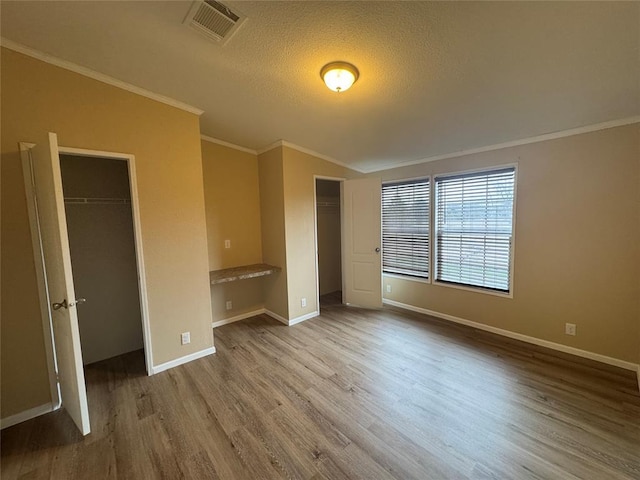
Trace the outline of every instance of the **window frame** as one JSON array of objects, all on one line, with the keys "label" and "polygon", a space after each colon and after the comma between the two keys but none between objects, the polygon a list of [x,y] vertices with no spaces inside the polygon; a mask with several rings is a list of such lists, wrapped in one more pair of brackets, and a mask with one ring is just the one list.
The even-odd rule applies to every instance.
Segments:
[{"label": "window frame", "polygon": [[[428,185],[429,191],[428,200],[429,204],[428,213],[428,247],[427,251],[428,259],[427,263],[428,267],[428,277],[423,277],[392,272],[385,272],[383,260],[381,260],[382,275],[394,278],[421,283],[429,284],[433,284],[433,270],[432,268],[434,264],[432,260],[433,248],[432,236],[433,220],[433,180],[431,175],[421,176],[397,179],[392,179],[381,182],[382,186],[391,184],[410,183],[418,183],[424,180]],[[383,232],[381,232],[381,239],[383,239]],[[382,201],[382,190],[381,192],[381,203]],[[382,255],[385,255],[383,250]]]},{"label": "window frame", "polygon": [[437,248],[437,225],[435,216],[437,211],[436,178],[443,178],[480,173],[490,174],[492,172],[503,170],[509,168],[514,168],[514,178],[513,201],[511,228],[511,242],[509,256],[509,291],[505,292],[479,286],[468,285],[439,281],[434,273],[432,283],[434,285],[468,291],[478,293],[482,293],[505,298],[513,298],[514,294],[514,269],[515,259],[517,196],[518,174],[518,163],[508,163],[489,167],[484,167],[473,169],[444,173],[434,173],[432,176],[432,183],[433,201],[431,207],[433,214],[431,217],[431,231],[433,236],[432,247],[432,271],[437,272],[438,267],[437,262],[438,255]]}]

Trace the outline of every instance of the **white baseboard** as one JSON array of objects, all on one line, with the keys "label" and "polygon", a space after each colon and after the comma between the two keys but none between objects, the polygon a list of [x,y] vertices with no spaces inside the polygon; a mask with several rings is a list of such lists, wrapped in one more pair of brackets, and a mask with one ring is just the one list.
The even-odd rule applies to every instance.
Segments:
[{"label": "white baseboard", "polygon": [[215,353],[216,351],[215,347],[212,347],[196,352],[156,366],[151,367],[151,375],[153,375],[178,366],[192,361]]},{"label": "white baseboard", "polygon": [[384,299],[383,303],[416,312],[436,317],[453,322],[514,339],[566,353],[593,360],[625,369],[638,372],[639,382],[640,385],[640,365],[611,357],[564,345],[521,334],[450,315],[395,301]]},{"label": "white baseboard", "polygon": [[10,416],[5,418],[0,419],[0,429],[4,429],[23,422],[34,418],[41,415],[54,411],[54,407],[52,403],[47,403],[24,411]]},{"label": "white baseboard", "polygon": [[229,318],[216,321],[212,322],[212,328],[214,328],[229,324],[234,322],[255,316],[266,313],[266,308],[261,308],[256,310],[237,315]]},{"label": "white baseboard", "polygon": [[277,320],[286,325],[289,325],[289,320],[269,310],[266,310],[265,308],[265,313],[269,316]]},{"label": "white baseboard", "polygon": [[291,326],[300,323],[304,321],[319,316],[319,311],[315,311],[310,313],[297,317],[293,319],[289,320],[288,325]]},{"label": "white baseboard", "polygon": [[293,319],[289,320],[271,311],[267,310],[266,309],[265,313],[275,319],[288,326],[291,326],[304,321],[315,317],[319,315],[319,311],[316,311],[297,317]]}]

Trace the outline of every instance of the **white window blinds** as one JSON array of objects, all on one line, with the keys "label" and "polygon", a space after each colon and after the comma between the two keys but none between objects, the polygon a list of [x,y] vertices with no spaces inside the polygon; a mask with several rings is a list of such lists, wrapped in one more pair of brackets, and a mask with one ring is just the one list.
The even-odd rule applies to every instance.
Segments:
[{"label": "white window blinds", "polygon": [[511,250],[512,246],[515,167],[497,170],[439,177],[435,177],[436,227],[436,280],[448,283],[478,287],[505,292],[510,292]]},{"label": "white window blinds", "polygon": [[429,274],[429,235],[430,183],[429,179],[415,180],[382,184],[382,206],[383,272],[428,278]]}]

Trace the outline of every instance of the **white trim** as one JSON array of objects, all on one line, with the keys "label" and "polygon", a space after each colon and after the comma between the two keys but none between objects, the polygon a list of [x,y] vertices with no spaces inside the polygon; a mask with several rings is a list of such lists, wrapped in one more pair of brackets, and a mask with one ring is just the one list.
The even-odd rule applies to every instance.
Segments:
[{"label": "white trim", "polygon": [[52,55],[15,42],[0,36],[0,46],[1,46],[44,62],[73,72],[121,89],[191,113],[200,116],[205,112],[200,109],[163,95],[155,93],[145,89],[128,83],[88,68],[66,60],[61,59]]},{"label": "white trim", "polygon": [[447,314],[391,300],[384,299],[383,303],[404,309],[423,314],[432,316],[474,328],[517,340],[585,358],[632,371],[639,371],[640,365],[622,360],[553,342],[495,327]]},{"label": "white trim", "polygon": [[318,211],[317,184],[317,177],[315,174],[313,177],[314,213],[313,211],[314,219],[314,251],[315,253],[314,258],[315,276],[316,298],[316,306],[318,310],[320,310],[319,273],[319,263],[318,259],[319,255],[318,238],[318,216],[317,209]]},{"label": "white trim", "polygon": [[258,155],[260,155],[280,146],[283,146],[284,142],[283,140],[279,140],[267,146],[257,150]]},{"label": "white trim", "polygon": [[184,356],[164,363],[151,368],[151,374],[153,375],[167,370],[190,362],[209,355],[216,353],[216,347],[211,347],[206,349],[190,354]]},{"label": "white trim", "polygon": [[57,357],[55,351],[55,344],[53,338],[53,326],[51,320],[49,308],[49,296],[47,287],[38,216],[33,173],[29,149],[36,145],[21,142],[19,146],[23,171],[25,190],[35,266],[42,324],[44,335],[45,351],[49,380],[51,403],[54,409],[61,407],[61,394],[58,379]]},{"label": "white trim", "polygon": [[127,162],[131,199],[131,207],[134,231],[134,235],[139,294],[146,369],[148,374],[152,375],[153,356],[146,281],[146,277],[142,241],[142,229],[139,210],[139,203],[135,162],[135,156],[130,154],[83,149],[59,146],[59,153],[94,158],[105,158],[119,160]]},{"label": "white trim", "polygon": [[279,140],[257,151],[259,155],[271,150],[279,146],[286,147],[296,150],[300,152],[308,154],[345,168],[362,173],[367,173],[364,171],[356,168],[340,161],[336,159],[312,150],[284,140]]},{"label": "white trim", "polygon": [[384,279],[384,277],[388,277],[396,279],[409,281],[416,282],[424,284],[432,284],[430,277],[428,278],[421,278],[421,277],[405,275],[393,273],[387,273],[383,271],[382,275]]},{"label": "white trim", "polygon": [[297,317],[288,321],[288,325],[291,326],[300,323],[309,319],[317,317],[319,314],[318,310],[315,311],[298,317]]},{"label": "white trim", "polygon": [[143,250],[141,218],[140,220],[139,196],[137,186],[137,179],[135,163],[135,157],[131,155],[128,161],[128,169],[131,194],[131,209],[133,218],[136,261],[138,272],[138,278],[141,314],[143,327],[143,334],[145,357],[145,362],[147,369],[147,374],[150,374],[150,366],[153,365],[153,351],[152,346],[146,278],[146,273]]},{"label": "white trim", "polygon": [[289,320],[269,310],[265,310],[265,314],[275,319],[288,326],[291,326],[304,321],[319,316],[319,311],[317,310],[307,314],[297,317],[293,319]]},{"label": "white trim", "polygon": [[363,173],[370,173],[436,161],[492,151],[551,140],[623,126],[640,123],[640,116],[635,116],[574,128],[545,134],[491,145],[469,149],[402,162],[396,163],[391,163],[370,169],[357,170]]},{"label": "white trim", "polygon": [[265,309],[265,314],[277,320],[286,325],[289,325],[289,321],[285,318],[267,309]]},{"label": "white trim", "polygon": [[479,287],[475,287],[471,285],[466,285],[453,283],[449,283],[437,280],[434,279],[431,284],[435,286],[456,289],[470,292],[475,293],[486,294],[509,299],[513,299],[513,292],[504,292],[497,290],[492,290],[488,288]]},{"label": "white trim", "polygon": [[224,319],[212,322],[212,328],[214,328],[229,324],[238,321],[256,316],[262,314],[266,313],[266,308],[261,308],[256,310],[248,312],[231,317]]},{"label": "white trim", "polygon": [[0,429],[4,429],[26,421],[45,414],[49,413],[57,409],[53,405],[52,403],[47,403],[18,413],[5,418],[0,419]]},{"label": "white trim", "polygon": [[220,145],[251,154],[258,155],[258,151],[245,147],[241,146],[228,142],[212,137],[202,134],[201,135],[201,140]]}]

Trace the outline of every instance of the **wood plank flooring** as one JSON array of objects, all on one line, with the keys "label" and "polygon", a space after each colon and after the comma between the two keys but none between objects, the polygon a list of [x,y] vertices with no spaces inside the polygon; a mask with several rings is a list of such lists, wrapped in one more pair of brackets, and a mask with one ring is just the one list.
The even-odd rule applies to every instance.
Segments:
[{"label": "wood plank flooring", "polygon": [[86,368],[92,433],[83,439],[63,411],[52,413],[2,431],[1,457],[2,479],[166,478],[171,479],[507,479],[640,479],[640,396],[632,373],[427,317],[390,308],[373,312],[350,308],[329,302],[317,318],[289,328],[263,315],[215,329],[216,354],[151,377],[144,376],[143,352],[135,352],[92,365]]}]

